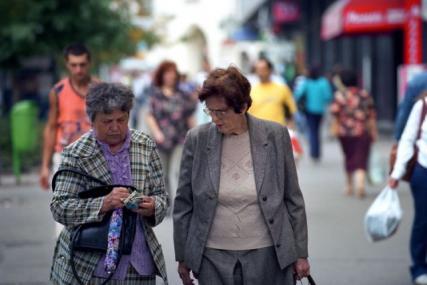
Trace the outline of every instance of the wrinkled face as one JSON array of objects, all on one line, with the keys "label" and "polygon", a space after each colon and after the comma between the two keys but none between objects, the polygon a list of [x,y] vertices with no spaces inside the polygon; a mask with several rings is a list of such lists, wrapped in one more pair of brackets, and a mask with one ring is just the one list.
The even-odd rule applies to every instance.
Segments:
[{"label": "wrinkled face", "polygon": [[268,66],[268,65],[265,61],[261,60],[257,62],[255,68],[256,73],[260,79],[261,82],[268,82],[270,78],[271,72],[271,71]]},{"label": "wrinkled face", "polygon": [[177,75],[175,69],[171,68],[167,70],[163,73],[163,85],[169,87],[175,87],[177,79]]},{"label": "wrinkled face", "polygon": [[79,82],[85,79],[89,76],[90,66],[90,62],[88,57],[86,54],[80,55],[76,55],[68,54],[66,62],[66,66],[71,78],[76,81]]},{"label": "wrinkled face", "polygon": [[93,122],[92,121],[92,126],[94,130],[97,139],[107,144],[112,148],[119,146],[124,142],[128,131],[128,127],[129,113],[119,110],[115,110],[111,113],[97,113]]},{"label": "wrinkled face", "polygon": [[240,113],[236,113],[233,108],[229,107],[223,97],[212,96],[207,98],[205,103],[206,107],[205,112],[211,116],[212,120],[215,124],[220,132],[226,135],[237,133],[242,123],[245,119],[245,114],[246,108]]}]

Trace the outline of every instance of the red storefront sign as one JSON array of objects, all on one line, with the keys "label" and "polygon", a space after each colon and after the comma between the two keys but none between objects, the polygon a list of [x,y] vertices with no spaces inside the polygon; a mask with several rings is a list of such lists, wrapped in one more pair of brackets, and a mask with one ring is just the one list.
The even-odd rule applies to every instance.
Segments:
[{"label": "red storefront sign", "polygon": [[370,1],[362,0],[338,0],[327,9],[322,19],[322,23],[321,36],[325,41],[341,35],[348,35],[361,33],[382,32],[404,29],[405,39],[404,47],[405,53],[404,63],[413,64],[422,63],[422,29],[421,6],[421,0],[374,0]]},{"label": "red storefront sign", "polygon": [[342,34],[347,34],[373,32],[380,32],[389,31],[401,28],[405,20],[405,12],[403,0],[379,0],[375,1],[357,0],[341,0],[334,3],[326,12],[322,20],[322,28],[321,33],[322,39],[327,40]]}]

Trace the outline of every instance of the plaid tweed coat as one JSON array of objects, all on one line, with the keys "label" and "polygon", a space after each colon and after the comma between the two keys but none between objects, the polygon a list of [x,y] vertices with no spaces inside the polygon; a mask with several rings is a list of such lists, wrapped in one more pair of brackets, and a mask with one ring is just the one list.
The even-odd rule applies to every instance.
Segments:
[{"label": "plaid tweed coat", "polygon": [[[101,221],[104,216],[99,213],[104,198],[79,199],[77,195],[79,191],[98,185],[77,175],[70,173],[63,173],[58,176],[50,206],[54,219],[65,226],[59,237],[55,248],[50,278],[54,284],[77,284],[70,265],[70,233],[75,226],[86,223]],[[167,285],[167,280],[165,263],[161,247],[156,238],[152,228],[162,221],[167,211],[168,203],[168,197],[165,190],[161,165],[155,143],[146,135],[140,131],[131,130],[130,159],[133,185],[144,194],[155,197],[155,216],[150,219],[144,218],[144,233],[156,266],[157,274],[161,276]],[[106,161],[100,148],[92,134],[88,132],[75,142],[63,150],[60,168],[69,167],[76,168],[108,183],[112,183],[112,178]],[[87,284],[91,278],[102,253],[76,252],[74,258],[75,266],[81,280]]]}]

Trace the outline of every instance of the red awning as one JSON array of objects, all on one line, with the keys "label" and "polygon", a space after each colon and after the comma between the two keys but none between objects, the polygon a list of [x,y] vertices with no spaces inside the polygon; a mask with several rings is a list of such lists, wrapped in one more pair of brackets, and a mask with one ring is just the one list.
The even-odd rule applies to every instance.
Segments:
[{"label": "red awning", "polygon": [[384,32],[402,28],[406,18],[403,0],[373,0],[369,1],[363,0],[338,0],[327,9],[322,18],[322,22],[321,35],[322,39],[327,40],[343,34],[365,33],[374,32]]}]

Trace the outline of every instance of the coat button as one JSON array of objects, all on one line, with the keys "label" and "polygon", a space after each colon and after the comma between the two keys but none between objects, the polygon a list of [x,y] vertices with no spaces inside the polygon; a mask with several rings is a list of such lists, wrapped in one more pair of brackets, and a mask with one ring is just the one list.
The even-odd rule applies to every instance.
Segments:
[{"label": "coat button", "polygon": [[272,224],[274,223],[274,219],[269,219],[269,223]]},{"label": "coat button", "polygon": [[278,249],[281,245],[280,244],[276,244],[276,246]]},{"label": "coat button", "polygon": [[267,201],[267,197],[265,196],[263,196],[262,199],[263,201]]},{"label": "coat button", "polygon": [[208,197],[209,200],[214,200],[215,196],[212,194],[211,193]]}]

